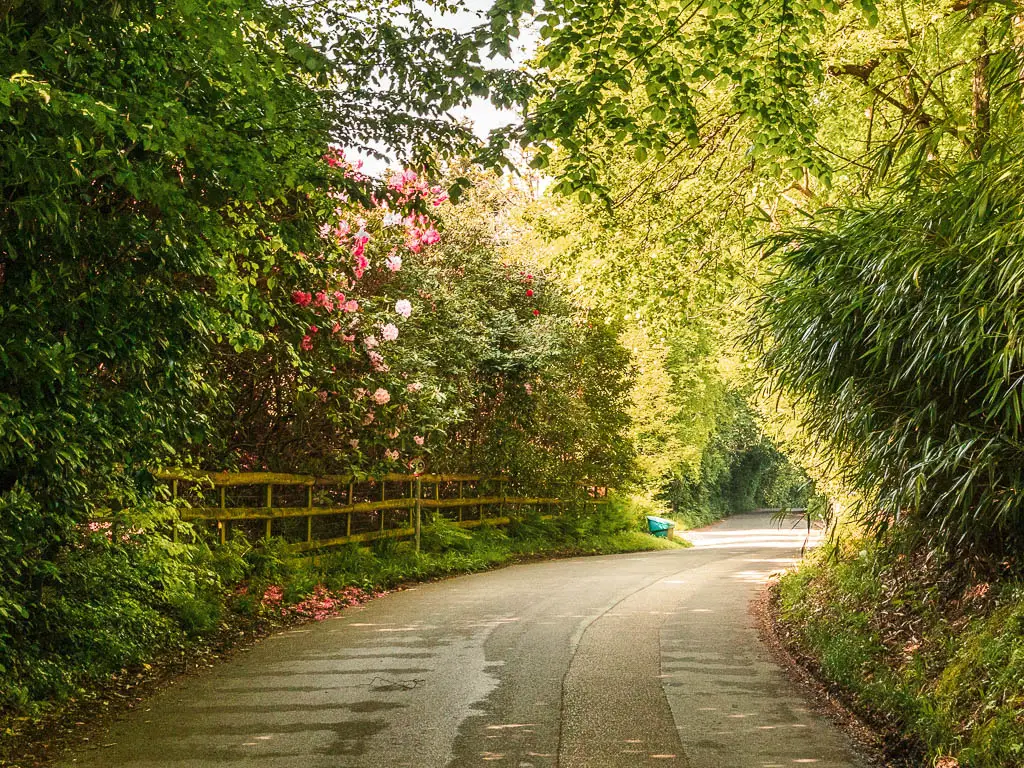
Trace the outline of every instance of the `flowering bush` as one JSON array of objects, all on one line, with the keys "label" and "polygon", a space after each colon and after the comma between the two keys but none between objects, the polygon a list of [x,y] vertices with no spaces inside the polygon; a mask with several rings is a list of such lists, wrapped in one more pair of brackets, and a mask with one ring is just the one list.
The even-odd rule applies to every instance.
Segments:
[{"label": "flowering bush", "polygon": [[413,350],[404,343],[404,330],[422,299],[415,290],[426,254],[441,238],[434,218],[447,201],[446,193],[412,169],[393,174],[382,188],[366,177],[335,148],[322,157],[329,174],[315,198],[320,217],[314,239],[290,249],[290,274],[262,288],[275,319],[260,348],[242,351],[223,345],[218,356],[218,388],[232,399],[220,429],[225,441],[200,459],[214,467],[322,471],[394,469],[425,445],[411,440],[414,432],[422,434],[444,428],[445,408],[409,385],[419,363]]}]

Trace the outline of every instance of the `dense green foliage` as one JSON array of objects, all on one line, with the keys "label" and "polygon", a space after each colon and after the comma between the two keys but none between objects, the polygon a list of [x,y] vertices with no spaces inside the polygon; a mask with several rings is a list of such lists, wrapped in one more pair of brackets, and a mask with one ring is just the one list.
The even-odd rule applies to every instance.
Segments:
[{"label": "dense green foliage", "polygon": [[782,265],[779,278],[771,283],[759,305],[759,337],[768,342],[764,362],[774,374],[777,385],[798,394],[809,425],[828,440],[837,454],[846,454],[847,480],[865,494],[864,518],[871,528],[882,531],[899,516],[934,542],[961,551],[1009,553],[1019,548],[1024,530],[1024,509],[1018,491],[1024,477],[1020,461],[1024,359],[1020,290],[1024,273],[1019,244],[1024,202],[1020,159],[1011,155],[1000,162],[974,163],[939,183],[911,189],[866,208],[823,215],[813,227],[789,233],[778,240]]},{"label": "dense green foliage", "polygon": [[863,712],[887,731],[894,732],[893,746],[902,744],[913,764],[927,764],[941,756],[954,756],[964,768],[999,768],[1020,764],[1024,756],[1024,711],[1019,693],[1024,682],[1024,584],[1014,578],[991,582],[979,576],[965,577],[963,570],[921,557],[896,556],[869,541],[848,541],[840,551],[821,550],[797,572],[783,577],[779,594],[781,623],[799,651],[810,656],[825,678],[851,692]]},{"label": "dense green foliage", "polygon": [[[701,143],[709,133],[738,124],[746,139],[744,150],[750,160],[766,155],[775,169],[800,180],[807,169],[827,177],[830,168],[813,146],[816,125],[811,107],[813,86],[822,79],[824,68],[819,56],[809,55],[810,40],[821,33],[829,16],[840,11],[840,4],[829,0],[734,0],[707,2],[602,2],[598,0],[545,0],[536,15],[543,46],[536,63],[545,76],[538,88],[541,95],[529,111],[522,133],[539,146],[535,166],[545,168],[556,144],[569,158],[560,176],[560,188],[579,191],[584,202],[595,192],[604,195],[616,148],[627,144],[638,167],[658,168]],[[516,34],[523,13],[534,9],[534,2],[499,0],[491,10],[492,25],[502,34]],[[868,20],[875,17],[874,2],[859,0],[853,4]],[[494,47],[501,49],[503,40],[500,36]]]},{"label": "dense green foliage", "polygon": [[[444,209],[445,192],[411,171],[381,182],[359,175],[335,146],[376,147],[416,161],[478,150],[470,133],[448,114],[474,94],[492,92],[499,103],[519,87],[509,74],[486,72],[474,53],[477,37],[438,30],[422,11],[376,4],[280,3],[252,0],[138,2],[0,3],[0,189],[0,706],[18,706],[60,695],[194,635],[215,631],[225,588],[259,569],[230,547],[214,549],[181,523],[149,472],[160,465],[189,464],[208,469],[395,470],[422,454],[444,467],[510,471],[528,482],[624,479],[631,471],[631,454],[620,433],[629,371],[612,329],[588,327],[552,280],[522,277],[484,225],[472,228]],[[446,218],[453,238],[438,247],[437,217]],[[114,519],[113,528],[90,522],[100,510]]]},{"label": "dense green foliage", "polygon": [[[713,366],[689,366],[705,382],[717,378],[744,312],[754,315],[754,361],[773,393],[788,400],[787,417],[824,449],[806,466],[842,497],[857,494],[871,527],[883,531],[895,519],[906,520],[936,545],[1012,550],[1017,521],[1019,352],[1014,323],[1016,282],[1014,259],[1020,107],[1019,4],[998,2],[759,3],[751,2],[564,3],[551,0],[538,11],[542,39],[536,62],[545,77],[531,104],[524,132],[537,149],[537,164],[555,174],[561,189],[581,189],[580,206],[602,229],[569,248],[570,270],[598,267],[598,296],[635,314],[648,338],[663,335],[665,349],[698,338]],[[500,31],[512,30],[525,4],[507,1],[492,12]],[[747,377],[742,360],[719,387],[696,388],[695,393],[744,389]],[[703,402],[696,422],[724,411]],[[604,198],[600,214],[584,204],[595,192]],[[756,300],[738,312],[745,296]]]},{"label": "dense green foliage", "polygon": [[763,433],[756,415],[740,394],[734,391],[726,395],[724,408],[716,421],[715,428],[704,446],[696,471],[685,471],[681,468],[665,482],[660,495],[668,503],[673,514],[691,526],[703,525],[731,514],[748,512],[758,508],[804,508],[813,493],[813,485],[804,473],[790,463]]}]

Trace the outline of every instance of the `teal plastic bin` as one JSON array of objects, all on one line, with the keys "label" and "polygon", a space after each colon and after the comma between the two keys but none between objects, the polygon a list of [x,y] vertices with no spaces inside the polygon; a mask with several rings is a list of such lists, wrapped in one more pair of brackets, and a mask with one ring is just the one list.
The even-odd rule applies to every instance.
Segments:
[{"label": "teal plastic bin", "polygon": [[657,537],[666,538],[671,538],[675,523],[671,520],[655,516],[646,516],[649,532]]}]

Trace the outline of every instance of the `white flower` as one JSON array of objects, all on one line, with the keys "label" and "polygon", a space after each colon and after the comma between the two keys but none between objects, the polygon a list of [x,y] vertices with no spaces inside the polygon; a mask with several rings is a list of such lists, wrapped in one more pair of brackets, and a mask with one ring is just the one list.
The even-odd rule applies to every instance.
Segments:
[{"label": "white flower", "polygon": [[383,227],[388,227],[400,225],[403,220],[402,214],[395,212],[388,212],[383,216],[382,223]]},{"label": "white flower", "polygon": [[405,299],[396,300],[395,309],[396,313],[404,318],[409,318],[411,314],[412,310],[411,302]]},{"label": "white flower", "polygon": [[365,337],[363,341],[364,346],[368,349],[372,349],[378,346],[378,341],[375,336],[371,335]]},{"label": "white flower", "polygon": [[397,339],[399,334],[398,328],[393,323],[388,323],[381,328],[381,336],[384,341],[393,341]]},{"label": "white flower", "polygon": [[397,255],[389,255],[386,260],[386,264],[389,270],[393,272],[401,271],[402,265],[402,258]]}]

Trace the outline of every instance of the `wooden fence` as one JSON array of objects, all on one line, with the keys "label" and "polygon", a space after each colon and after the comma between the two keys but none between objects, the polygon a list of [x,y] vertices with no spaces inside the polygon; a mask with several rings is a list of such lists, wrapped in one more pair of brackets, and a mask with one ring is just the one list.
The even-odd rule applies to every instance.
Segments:
[{"label": "wooden fence", "polygon": [[473,475],[412,475],[388,474],[373,479],[334,475],[318,476],[264,472],[208,473],[179,470],[157,472],[156,477],[170,486],[172,498],[186,502],[179,511],[183,520],[215,526],[222,544],[234,534],[284,537],[291,552],[299,553],[355,542],[414,537],[419,551],[424,509],[443,517],[459,527],[470,528],[483,524],[504,525],[526,510],[538,510],[548,519],[570,504],[597,505],[608,503],[607,487],[586,485],[573,494],[545,497],[509,495],[510,478]]}]

